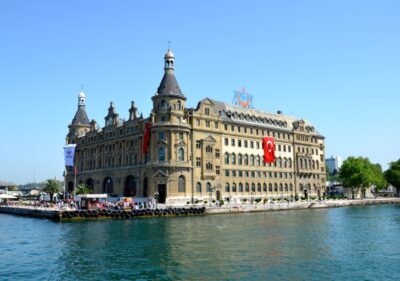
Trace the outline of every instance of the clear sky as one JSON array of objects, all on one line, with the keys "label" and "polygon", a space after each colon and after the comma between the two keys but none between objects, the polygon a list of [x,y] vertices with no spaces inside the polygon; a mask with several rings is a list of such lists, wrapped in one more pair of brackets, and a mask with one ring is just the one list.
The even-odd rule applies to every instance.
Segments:
[{"label": "clear sky", "polygon": [[365,156],[387,168],[387,163],[400,158],[400,96],[400,1],[340,1],[207,1],[93,1],[41,1],[1,0],[0,5],[0,95],[2,119],[0,123],[0,179],[19,184],[56,177],[61,179],[63,170],[63,147],[68,128],[77,108],[77,97],[83,83],[87,98],[87,114],[103,126],[109,102],[113,100],[121,117],[127,117],[131,99],[135,101],[139,110],[147,117],[151,107],[151,96],[155,93],[163,74],[163,56],[167,49],[169,39],[176,58],[176,77],[192,108],[201,98],[209,97],[226,102],[232,102],[234,90],[245,87],[252,96],[255,108],[272,112],[281,110],[286,114],[309,120],[326,138],[326,156]]}]

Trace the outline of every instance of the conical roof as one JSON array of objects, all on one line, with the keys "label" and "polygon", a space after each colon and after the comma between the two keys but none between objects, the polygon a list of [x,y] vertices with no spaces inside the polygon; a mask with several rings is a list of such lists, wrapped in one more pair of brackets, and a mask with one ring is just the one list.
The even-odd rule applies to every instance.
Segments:
[{"label": "conical roof", "polygon": [[79,106],[77,111],[72,121],[71,125],[90,125],[90,122],[86,112],[84,106]]},{"label": "conical roof", "polygon": [[172,73],[167,71],[164,75],[159,87],[157,91],[158,95],[176,95],[183,96],[183,95],[175,77],[176,76]]}]

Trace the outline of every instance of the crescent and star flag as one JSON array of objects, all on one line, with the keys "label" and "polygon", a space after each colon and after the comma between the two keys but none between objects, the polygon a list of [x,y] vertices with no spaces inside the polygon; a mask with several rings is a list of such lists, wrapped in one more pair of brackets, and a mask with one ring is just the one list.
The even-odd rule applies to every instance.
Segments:
[{"label": "crescent and star flag", "polygon": [[275,146],[273,137],[263,137],[263,141],[264,157],[264,162],[266,163],[270,163],[275,161]]},{"label": "crescent and star flag", "polygon": [[76,144],[69,144],[64,147],[64,156],[65,166],[74,166],[74,156],[75,152]]},{"label": "crescent and star flag", "polygon": [[148,149],[150,138],[150,129],[152,125],[149,121],[145,126],[145,130],[143,138],[143,153],[147,155]]}]

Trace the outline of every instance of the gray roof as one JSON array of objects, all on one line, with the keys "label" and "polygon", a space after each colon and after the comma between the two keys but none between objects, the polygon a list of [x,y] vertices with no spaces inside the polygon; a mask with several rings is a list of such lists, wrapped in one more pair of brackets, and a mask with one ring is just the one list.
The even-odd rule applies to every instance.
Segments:
[{"label": "gray roof", "polygon": [[183,95],[175,77],[176,76],[172,73],[167,71],[164,75],[159,87],[157,91],[158,95],[176,95],[183,96]]},{"label": "gray roof", "polygon": [[296,122],[303,121],[305,126],[306,130],[315,135],[322,136],[314,127],[309,121],[291,116],[281,114],[277,114],[266,112],[251,108],[246,108],[210,99],[209,99],[214,105],[214,109],[216,113],[220,115],[223,121],[233,122],[238,123],[263,127],[291,131],[295,125]]},{"label": "gray roof", "polygon": [[77,111],[72,121],[71,125],[90,125],[90,122],[86,112],[84,106],[79,106]]}]

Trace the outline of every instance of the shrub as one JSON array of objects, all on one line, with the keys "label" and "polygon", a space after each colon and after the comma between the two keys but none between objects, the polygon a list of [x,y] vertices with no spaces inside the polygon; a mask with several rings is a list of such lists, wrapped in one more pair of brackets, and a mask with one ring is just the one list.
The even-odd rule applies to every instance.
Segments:
[{"label": "shrub", "polygon": [[261,202],[261,198],[256,198],[255,201],[257,203]]},{"label": "shrub", "polygon": [[219,200],[219,204],[220,206],[224,205],[224,200],[220,199],[222,200]]},{"label": "shrub", "polygon": [[245,203],[247,202],[247,199],[245,198],[241,200]]},{"label": "shrub", "polygon": [[295,201],[298,201],[299,199],[299,197],[297,193],[295,196]]}]

